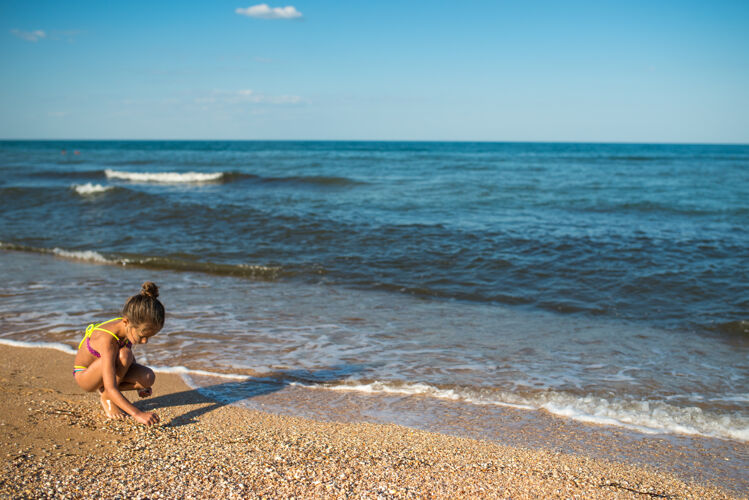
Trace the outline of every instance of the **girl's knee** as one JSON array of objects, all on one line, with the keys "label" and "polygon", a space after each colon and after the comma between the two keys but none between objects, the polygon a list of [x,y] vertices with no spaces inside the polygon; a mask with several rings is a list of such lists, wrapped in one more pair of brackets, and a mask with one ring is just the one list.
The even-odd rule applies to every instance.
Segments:
[{"label": "girl's knee", "polygon": [[133,364],[134,360],[134,356],[131,349],[125,347],[120,349],[118,355],[118,360],[121,365],[126,368]]},{"label": "girl's knee", "polygon": [[142,385],[145,387],[152,387],[155,381],[156,376],[153,370],[149,368],[145,368],[144,377],[143,375]]}]

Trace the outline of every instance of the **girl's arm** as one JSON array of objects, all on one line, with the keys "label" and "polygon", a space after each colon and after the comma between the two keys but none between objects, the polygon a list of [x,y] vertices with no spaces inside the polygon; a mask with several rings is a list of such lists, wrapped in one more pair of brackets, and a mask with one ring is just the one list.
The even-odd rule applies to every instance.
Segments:
[{"label": "girl's arm", "polygon": [[106,396],[117,406],[143,424],[149,425],[158,422],[158,418],[152,413],[142,412],[134,406],[123,396],[118,387],[116,376],[116,361],[119,351],[113,342],[106,342],[101,354],[102,368],[102,380]]}]

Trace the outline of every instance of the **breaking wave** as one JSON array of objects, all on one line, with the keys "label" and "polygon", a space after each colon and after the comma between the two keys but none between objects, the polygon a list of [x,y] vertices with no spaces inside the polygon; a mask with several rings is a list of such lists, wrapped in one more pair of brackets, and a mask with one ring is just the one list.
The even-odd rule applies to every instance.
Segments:
[{"label": "breaking wave", "polygon": [[106,186],[99,184],[88,183],[84,184],[78,184],[71,186],[74,191],[80,195],[87,196],[101,194],[110,190],[114,189],[114,186]]},{"label": "breaking wave", "polygon": [[62,258],[95,264],[101,264],[131,266],[144,268],[193,272],[202,272],[216,275],[235,276],[265,281],[274,281],[282,277],[289,277],[295,274],[285,270],[279,266],[269,266],[245,263],[239,264],[225,264],[221,263],[189,260],[170,257],[152,256],[132,254],[104,254],[90,250],[70,250],[59,248],[43,248],[33,247],[11,243],[0,242],[0,249],[36,253],[51,254]]},{"label": "breaking wave", "polygon": [[107,169],[104,171],[107,178],[131,181],[132,182],[151,183],[209,183],[220,182],[224,176],[224,172],[212,173],[186,172],[185,173],[173,172],[130,172]]},{"label": "breaking wave", "polygon": [[124,263],[123,261],[111,260],[106,258],[100,253],[93,251],[71,251],[58,248],[53,248],[50,253],[63,258],[103,264],[111,264]]}]

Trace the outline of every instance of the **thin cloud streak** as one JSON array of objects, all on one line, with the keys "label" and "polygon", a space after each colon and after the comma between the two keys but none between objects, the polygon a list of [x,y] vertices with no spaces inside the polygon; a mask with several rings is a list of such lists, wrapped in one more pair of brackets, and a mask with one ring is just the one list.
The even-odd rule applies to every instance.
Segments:
[{"label": "thin cloud streak", "polygon": [[31,42],[36,42],[41,39],[46,38],[47,34],[44,30],[36,30],[29,32],[16,29],[12,29],[10,32],[15,36],[24,40]]},{"label": "thin cloud streak", "polygon": [[214,90],[207,96],[199,97],[195,99],[195,103],[200,104],[240,104],[244,103],[255,104],[298,104],[302,102],[302,97],[295,95],[269,95],[261,93],[257,93],[249,89],[243,89],[234,91],[218,90]]}]

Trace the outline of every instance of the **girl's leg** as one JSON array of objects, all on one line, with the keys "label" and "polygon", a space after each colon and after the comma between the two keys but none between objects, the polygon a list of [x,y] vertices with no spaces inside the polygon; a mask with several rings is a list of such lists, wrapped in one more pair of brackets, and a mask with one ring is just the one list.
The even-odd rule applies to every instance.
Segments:
[{"label": "girl's leg", "polygon": [[121,391],[128,390],[137,390],[140,397],[147,397],[151,395],[151,388],[155,380],[155,373],[149,368],[143,365],[133,363],[125,375],[120,383],[119,388]]},{"label": "girl's leg", "polygon": [[[125,416],[124,412],[109,399],[104,391],[102,380],[102,364],[101,359],[96,359],[86,370],[77,373],[75,379],[79,386],[88,392],[99,390],[100,394],[102,407],[109,418],[122,418]],[[115,374],[116,382],[119,386],[123,379],[134,362],[134,358],[131,349],[127,348],[121,348],[115,363]]]}]

